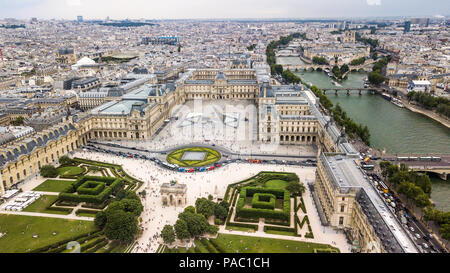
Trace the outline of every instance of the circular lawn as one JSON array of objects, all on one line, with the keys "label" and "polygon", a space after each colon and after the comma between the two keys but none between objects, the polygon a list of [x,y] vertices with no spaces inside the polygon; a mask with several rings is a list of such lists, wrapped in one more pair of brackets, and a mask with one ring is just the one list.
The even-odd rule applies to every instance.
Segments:
[{"label": "circular lawn", "polygon": [[213,149],[204,147],[190,147],[188,148],[184,148],[176,150],[170,153],[167,157],[167,161],[171,164],[175,164],[181,167],[200,167],[209,165],[218,162],[221,158],[221,154],[217,151]]}]

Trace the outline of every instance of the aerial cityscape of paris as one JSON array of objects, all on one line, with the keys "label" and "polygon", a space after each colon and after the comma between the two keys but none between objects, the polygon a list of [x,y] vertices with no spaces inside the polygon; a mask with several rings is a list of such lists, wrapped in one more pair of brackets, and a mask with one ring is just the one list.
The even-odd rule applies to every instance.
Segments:
[{"label": "aerial cityscape of paris", "polygon": [[[366,253],[449,253],[450,246],[450,2],[442,0],[314,0],[258,0],[176,0],[156,1],[134,0],[0,0],[0,253],[92,253],[148,254],[181,258],[173,262],[180,268],[213,270],[219,261],[196,259],[198,253],[219,255],[325,253],[331,255]],[[233,256],[220,261],[221,267],[274,267],[268,256],[243,260]]]}]

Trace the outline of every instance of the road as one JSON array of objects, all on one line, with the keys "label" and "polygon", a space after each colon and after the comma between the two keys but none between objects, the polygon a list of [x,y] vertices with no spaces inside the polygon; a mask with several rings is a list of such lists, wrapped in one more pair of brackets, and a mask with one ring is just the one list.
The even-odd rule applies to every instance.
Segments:
[{"label": "road", "polygon": [[[432,236],[430,232],[423,223],[419,221],[411,211],[406,207],[397,194],[397,193],[389,188],[389,194],[381,194],[379,190],[380,197],[386,200],[390,199],[390,200],[396,204],[395,208],[390,207],[394,212],[394,214],[399,220],[403,227],[413,240],[416,245],[421,251],[421,252],[428,253],[432,251],[445,253],[447,252],[444,248],[434,236]],[[386,181],[381,178],[382,177],[381,173],[377,172],[372,172],[366,171],[366,173],[370,178],[379,183],[381,181],[385,184],[387,184]],[[406,220],[406,224],[401,221],[401,216],[407,214]],[[377,188],[381,189],[380,187]]]},{"label": "road", "polygon": [[165,161],[167,154],[175,150],[191,147],[205,147],[214,149],[220,152],[223,156],[220,162],[224,162],[230,159],[234,160],[237,159],[242,160],[246,160],[249,158],[257,160],[284,160],[288,161],[311,160],[315,160],[317,159],[316,155],[291,155],[269,154],[262,154],[254,153],[250,154],[242,153],[236,153],[229,150],[223,147],[215,145],[211,145],[196,143],[188,145],[183,145],[178,147],[165,150],[155,151],[144,150],[136,148],[134,149],[125,147],[121,147],[111,146],[103,143],[91,142],[91,143],[100,148],[106,149],[111,151],[129,153],[133,154],[137,154],[155,157]]}]

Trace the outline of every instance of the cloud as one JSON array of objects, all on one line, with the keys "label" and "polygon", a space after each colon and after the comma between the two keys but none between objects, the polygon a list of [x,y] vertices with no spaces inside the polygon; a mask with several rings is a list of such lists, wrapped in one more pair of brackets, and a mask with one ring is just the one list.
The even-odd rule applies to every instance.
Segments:
[{"label": "cloud", "polygon": [[367,4],[371,6],[380,6],[381,4],[381,0],[366,0]]},{"label": "cloud", "polygon": [[71,7],[76,6],[81,6],[81,0],[67,0],[66,2],[68,6],[73,6]]}]

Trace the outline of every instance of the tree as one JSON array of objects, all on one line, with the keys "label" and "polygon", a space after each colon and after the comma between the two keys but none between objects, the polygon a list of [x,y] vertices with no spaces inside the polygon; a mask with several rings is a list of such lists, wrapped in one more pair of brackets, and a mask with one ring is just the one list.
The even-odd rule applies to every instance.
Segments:
[{"label": "tree", "polygon": [[379,85],[385,81],[387,79],[381,73],[377,72],[371,72],[368,77],[369,82],[375,85]]},{"label": "tree", "polygon": [[344,64],[340,69],[342,75],[349,71],[349,66],[346,64]]},{"label": "tree", "polygon": [[15,126],[22,126],[24,123],[24,117],[22,116],[20,116],[18,117],[11,122],[12,125]]},{"label": "tree", "polygon": [[108,207],[106,211],[108,215],[115,211],[120,210],[125,212],[129,212],[136,216],[138,216],[142,213],[143,209],[143,207],[140,201],[139,200],[131,199],[123,199],[120,201],[113,201]]},{"label": "tree", "polygon": [[105,225],[107,221],[107,216],[105,212],[103,211],[101,211],[97,213],[94,220],[94,224],[98,227],[102,229]]},{"label": "tree", "polygon": [[138,230],[138,222],[136,217],[132,213],[119,210],[113,212],[107,216],[107,221],[104,230],[106,237],[111,240],[118,240],[123,243],[129,243],[133,241]]},{"label": "tree", "polygon": [[74,162],[73,161],[70,157],[66,156],[61,156],[59,159],[59,163],[64,166],[70,165]]},{"label": "tree", "polygon": [[329,64],[326,58],[324,57],[314,56],[312,60],[314,64],[323,65],[327,65]]},{"label": "tree", "polygon": [[124,199],[120,201],[123,204],[125,213],[126,212],[131,212],[133,215],[138,216],[142,213],[143,209],[143,206],[139,200],[131,199]]},{"label": "tree", "polygon": [[417,196],[416,195],[415,201],[414,199],[416,205],[421,208],[423,208],[431,205],[431,202],[427,194],[421,194]]},{"label": "tree", "polygon": [[191,238],[191,234],[189,232],[188,227],[186,221],[182,220],[183,219],[178,219],[175,224],[174,227],[175,232],[178,239],[183,240]]},{"label": "tree", "polygon": [[278,64],[274,66],[275,73],[279,75],[281,75],[283,72],[283,67],[282,65],[278,65]]},{"label": "tree", "polygon": [[229,208],[229,203],[227,201],[223,200],[218,204],[228,210]]},{"label": "tree", "polygon": [[121,200],[125,198],[127,191],[123,189],[119,191],[116,195],[116,200],[120,201]]},{"label": "tree", "polygon": [[199,236],[203,234],[208,231],[209,224],[206,219],[204,215],[198,214],[186,213],[182,213],[179,215],[179,219],[181,219],[185,221],[187,225],[189,233],[193,237]]},{"label": "tree", "polygon": [[442,238],[448,241],[450,240],[450,223],[448,223],[441,225],[441,226],[439,230],[440,235],[441,233]]},{"label": "tree", "polygon": [[340,70],[339,66],[335,65],[332,70],[332,72],[336,78],[340,79],[342,76],[341,70]]},{"label": "tree", "polygon": [[220,205],[216,205],[214,211],[214,215],[218,218],[223,220],[226,219],[226,218],[228,214],[228,210],[224,207]]},{"label": "tree", "polygon": [[161,237],[162,235],[163,240],[166,244],[170,244],[174,242],[175,240],[175,234],[173,226],[169,225],[165,225],[161,232]]},{"label": "tree", "polygon": [[44,165],[40,170],[40,175],[46,178],[54,178],[58,176],[58,173],[56,168],[52,165]]},{"label": "tree", "polygon": [[185,212],[196,213],[196,211],[195,207],[191,206],[189,206],[185,208],[184,211]]},{"label": "tree", "polygon": [[133,191],[126,191],[125,197],[122,199],[127,199],[136,200],[140,201],[140,199],[138,195]]},{"label": "tree", "polygon": [[215,203],[212,201],[205,198],[200,198],[196,200],[195,208],[196,206],[196,212],[203,215],[207,218],[208,218],[214,214]]},{"label": "tree", "polygon": [[293,181],[289,183],[286,188],[291,194],[295,196],[302,196],[306,189],[303,183]]}]

